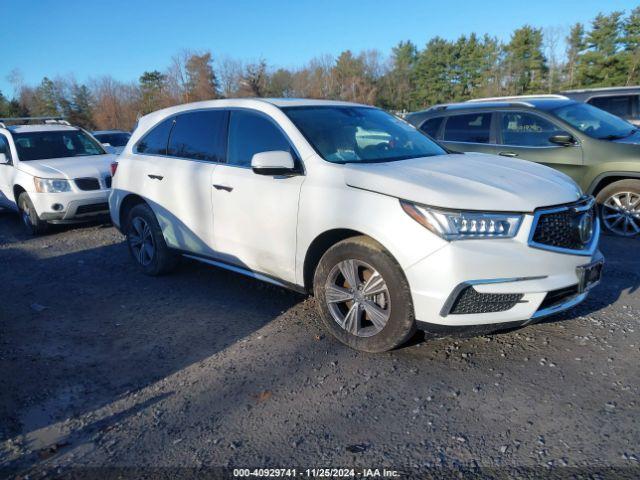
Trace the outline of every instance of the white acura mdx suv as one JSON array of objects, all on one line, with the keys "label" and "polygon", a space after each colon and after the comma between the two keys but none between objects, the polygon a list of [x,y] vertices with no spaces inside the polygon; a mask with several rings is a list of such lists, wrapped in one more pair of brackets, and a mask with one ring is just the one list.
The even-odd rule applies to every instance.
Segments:
[{"label": "white acura mdx suv", "polygon": [[599,227],[592,198],[585,197],[573,181],[560,172],[528,161],[478,154],[452,154],[405,122],[374,107],[341,102],[288,99],[246,99],[208,101],[168,108],[143,117],[119,159],[109,203],[113,222],[125,233],[130,252],[142,271],[153,276],[169,271],[181,255],[297,290],[315,294],[326,327],[341,341],[354,348],[375,353],[391,349],[405,342],[417,328],[439,331],[467,329],[481,325],[492,330],[526,324],[567,309],[584,300],[588,290],[600,280],[603,258],[598,249]]},{"label": "white acura mdx suv", "polygon": [[[93,137],[83,130],[69,125],[66,121],[50,118],[19,118],[15,119],[0,119],[0,207],[18,210],[28,231],[33,234],[40,234],[47,230],[49,223],[72,223],[89,220],[99,215],[108,214],[108,196],[111,185],[111,166],[114,162],[115,156],[107,154],[103,148]],[[7,126],[8,121],[23,121],[31,124]],[[47,123],[32,124],[33,120]]]}]

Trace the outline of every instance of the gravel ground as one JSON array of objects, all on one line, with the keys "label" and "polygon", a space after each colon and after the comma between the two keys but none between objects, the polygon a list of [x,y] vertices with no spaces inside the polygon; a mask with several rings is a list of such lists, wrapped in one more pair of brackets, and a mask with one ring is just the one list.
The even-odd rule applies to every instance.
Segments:
[{"label": "gravel ground", "polygon": [[[469,338],[415,339],[410,346],[380,356],[358,353],[340,345],[322,329],[312,299],[188,260],[172,275],[151,280],[135,271],[120,233],[106,224],[57,229],[47,236],[32,239],[22,233],[16,216],[0,212],[0,464],[3,474],[66,475],[71,467],[357,467],[398,469],[413,476],[421,472],[453,473],[458,469],[488,477],[515,467],[532,467],[528,472],[572,472],[617,467],[616,474],[640,475],[639,385],[640,375],[640,241],[605,237],[601,247],[607,258],[605,278],[583,305],[551,321],[502,334]],[[172,471],[159,468],[156,474],[170,476]],[[104,478],[108,470],[89,470]]]}]

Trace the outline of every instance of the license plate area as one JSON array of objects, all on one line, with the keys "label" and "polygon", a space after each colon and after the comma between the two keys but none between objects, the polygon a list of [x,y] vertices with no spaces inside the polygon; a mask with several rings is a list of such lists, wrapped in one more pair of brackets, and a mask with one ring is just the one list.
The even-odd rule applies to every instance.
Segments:
[{"label": "license plate area", "polygon": [[604,261],[600,260],[589,264],[577,267],[577,273],[579,281],[578,288],[579,293],[585,292],[596,286],[601,280]]}]

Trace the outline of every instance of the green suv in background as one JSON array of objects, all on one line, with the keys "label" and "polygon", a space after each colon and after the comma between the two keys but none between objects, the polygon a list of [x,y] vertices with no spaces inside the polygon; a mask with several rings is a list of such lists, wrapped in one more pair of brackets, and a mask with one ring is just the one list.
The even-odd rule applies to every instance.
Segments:
[{"label": "green suv in background", "polygon": [[504,97],[474,100],[463,103],[437,105],[423,111],[410,114],[405,119],[454,152],[476,152],[520,158],[540,163],[559,170],[573,178],[586,193],[594,195],[598,201],[602,226],[611,233],[628,237],[640,234],[640,131],[633,125],[613,115],[588,104],[578,102],[559,95]]}]

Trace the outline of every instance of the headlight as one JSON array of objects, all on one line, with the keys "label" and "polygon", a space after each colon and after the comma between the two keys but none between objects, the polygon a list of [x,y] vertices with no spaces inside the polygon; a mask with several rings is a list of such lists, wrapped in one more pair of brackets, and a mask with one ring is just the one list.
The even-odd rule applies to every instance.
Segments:
[{"label": "headlight", "polygon": [[517,233],[523,217],[522,215],[471,211],[451,211],[423,206],[401,200],[402,209],[410,216],[419,223],[434,233],[447,240],[498,238],[513,238]]},{"label": "headlight", "polygon": [[58,193],[71,191],[71,189],[69,181],[64,179],[46,179],[35,177],[34,180],[35,187],[37,192],[42,193]]}]

